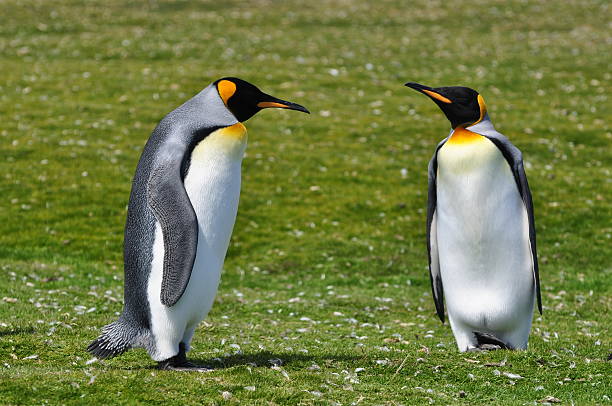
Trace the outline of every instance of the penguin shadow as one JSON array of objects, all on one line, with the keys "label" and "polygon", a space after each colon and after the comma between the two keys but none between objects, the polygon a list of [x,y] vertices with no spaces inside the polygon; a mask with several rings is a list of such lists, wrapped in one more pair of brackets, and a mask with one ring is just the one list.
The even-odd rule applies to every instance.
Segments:
[{"label": "penguin shadow", "polygon": [[[205,358],[192,357],[187,354],[188,361],[192,363],[212,371],[228,369],[233,367],[244,366],[255,368],[270,368],[302,363],[304,368],[311,367],[316,364],[316,368],[331,367],[338,363],[363,360],[365,356],[353,355],[355,356],[334,354],[324,355],[294,354],[292,353],[275,353],[268,351],[263,351],[255,353],[238,353],[221,357]],[[159,370],[159,366],[154,364],[125,366],[112,365],[111,368],[123,370]]]},{"label": "penguin shadow", "polygon": [[35,333],[35,329],[32,327],[26,327],[24,328],[16,328],[5,330],[0,330],[0,337],[16,335],[28,334],[32,334]]},{"label": "penguin shadow", "polygon": [[259,368],[267,368],[288,365],[298,363],[305,363],[304,367],[308,367],[314,364],[324,364],[321,366],[330,366],[337,362],[355,361],[363,358],[362,356],[338,355],[331,354],[322,356],[320,355],[296,354],[292,353],[275,353],[267,351],[262,351],[255,353],[248,354],[240,353],[227,356],[204,359],[200,358],[189,358],[192,362],[215,370],[226,369],[238,366],[247,366]]}]

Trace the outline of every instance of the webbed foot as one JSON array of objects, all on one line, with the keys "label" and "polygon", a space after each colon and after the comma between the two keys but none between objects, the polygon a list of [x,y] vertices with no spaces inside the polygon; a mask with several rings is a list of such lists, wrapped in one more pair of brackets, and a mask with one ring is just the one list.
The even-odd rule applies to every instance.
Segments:
[{"label": "webbed foot", "polygon": [[195,364],[187,360],[186,355],[185,347],[184,343],[179,343],[179,353],[173,357],[158,362],[158,368],[162,370],[168,370],[190,372],[207,372],[213,370],[202,365]]}]

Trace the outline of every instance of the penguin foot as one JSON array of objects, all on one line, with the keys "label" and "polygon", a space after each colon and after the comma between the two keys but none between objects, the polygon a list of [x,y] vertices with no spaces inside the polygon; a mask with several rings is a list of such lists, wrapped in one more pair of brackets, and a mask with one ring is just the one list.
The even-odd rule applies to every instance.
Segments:
[{"label": "penguin foot", "polygon": [[468,351],[491,351],[500,350],[503,348],[498,345],[492,344],[482,344],[478,346],[479,347],[469,349]]},{"label": "penguin foot", "polygon": [[179,353],[173,357],[162,361],[158,361],[158,369],[165,370],[181,371],[190,372],[207,372],[213,370],[202,365],[195,364],[187,360],[186,355],[185,346],[182,342],[179,345]]},{"label": "penguin foot", "polygon": [[174,364],[169,362],[171,359],[159,362],[158,368],[162,370],[176,371],[189,372],[207,372],[212,371],[212,369],[192,363],[187,361],[184,363],[178,364]]},{"label": "penguin foot", "polygon": [[477,342],[477,348],[487,351],[503,349],[513,350],[512,346],[506,343],[492,334],[488,333],[474,332]]},{"label": "penguin foot", "polygon": [[502,347],[498,345],[488,344],[482,344],[476,347],[468,347],[466,351],[467,352],[478,352],[491,351],[498,350],[502,349]]},{"label": "penguin foot", "polygon": [[483,344],[479,346],[480,349],[484,351],[491,351],[498,350],[502,349],[502,347],[498,345],[490,344]]}]

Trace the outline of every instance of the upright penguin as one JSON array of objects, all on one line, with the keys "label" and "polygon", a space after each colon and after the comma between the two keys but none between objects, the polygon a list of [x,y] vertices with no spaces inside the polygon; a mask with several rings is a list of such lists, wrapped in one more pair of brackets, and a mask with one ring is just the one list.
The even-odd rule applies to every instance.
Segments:
[{"label": "upright penguin", "polygon": [[215,81],[194,97],[164,117],[154,130],[145,146],[137,167],[130,196],[124,239],[124,270],[125,276],[124,309],[118,320],[104,327],[100,336],[87,347],[88,351],[100,358],[111,358],[135,347],[144,347],[162,369],[189,370],[199,367],[187,361],[186,356],[196,326],[208,313],[212,306],[237,212],[241,178],[241,164],[247,141],[247,132],[243,123],[263,108],[285,108],[309,113],[303,106],[267,95],[250,83],[234,77],[227,77]]},{"label": "upright penguin", "polygon": [[445,87],[433,88],[411,82],[406,85],[430,97],[444,113],[451,123],[451,134],[439,143],[430,162],[428,171],[429,181],[427,220],[427,239],[432,290],[438,316],[444,323],[444,295],[446,299],[451,327],[460,351],[493,348],[526,349],[533,315],[534,301],[537,297],[538,310],[542,313],[536,246],[536,240],[532,199],[524,169],[521,152],[504,136],[496,131],[489,118],[483,97],[474,90],[466,87]]}]

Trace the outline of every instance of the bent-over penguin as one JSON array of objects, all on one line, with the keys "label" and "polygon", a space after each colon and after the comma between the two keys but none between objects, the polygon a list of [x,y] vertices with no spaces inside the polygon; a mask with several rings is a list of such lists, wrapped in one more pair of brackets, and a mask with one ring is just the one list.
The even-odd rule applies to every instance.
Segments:
[{"label": "bent-over penguin", "polygon": [[427,219],[427,239],[430,275],[434,301],[439,318],[444,322],[444,299],[447,305],[450,324],[460,351],[484,349],[526,349],[533,315],[534,302],[537,298],[538,311],[542,312],[532,198],[523,165],[522,154],[507,138],[495,130],[489,117],[483,97],[475,90],[465,87],[442,87],[434,88],[411,82],[406,85],[426,95],[437,104],[451,123],[450,135],[438,144],[428,167],[429,181]]},{"label": "bent-over penguin", "polygon": [[208,313],[212,306],[237,212],[241,179],[241,164],[247,141],[247,131],[242,123],[264,108],[283,108],[309,113],[305,107],[267,95],[250,83],[234,77],[226,77],[216,81],[162,119],[152,133],[141,155],[132,184],[124,236],[124,309],[118,320],[104,327],[100,336],[88,346],[88,351],[100,358],[111,358],[135,347],[144,347],[162,369],[192,370],[200,367],[187,361],[186,356],[196,326]]}]

